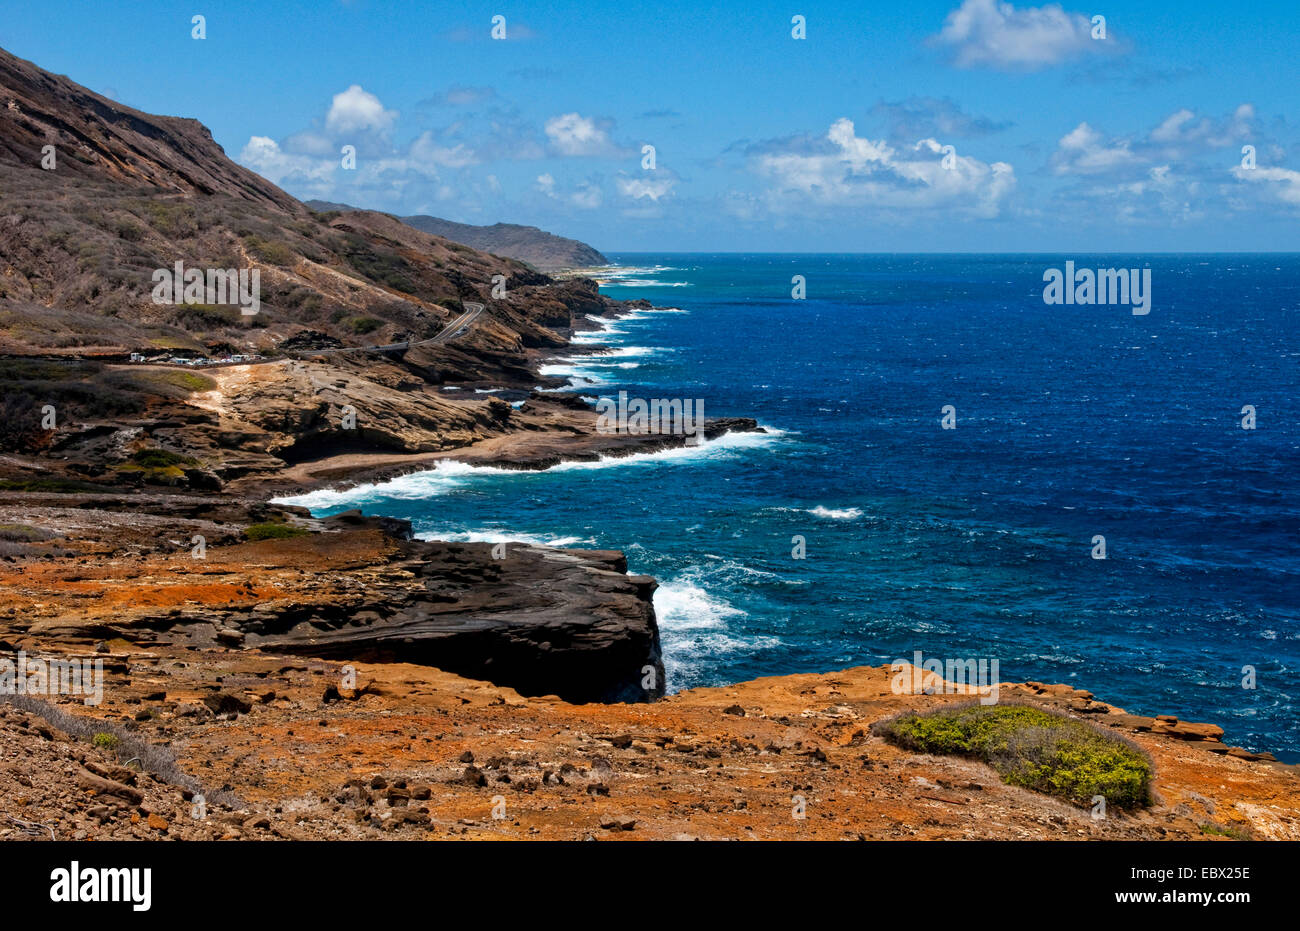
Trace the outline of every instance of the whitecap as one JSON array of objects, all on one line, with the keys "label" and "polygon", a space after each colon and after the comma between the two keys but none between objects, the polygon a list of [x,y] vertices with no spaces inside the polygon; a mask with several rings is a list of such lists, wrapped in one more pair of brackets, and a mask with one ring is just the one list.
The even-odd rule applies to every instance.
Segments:
[{"label": "whitecap", "polygon": [[863,512],[858,508],[853,507],[837,509],[818,506],[807,510],[808,513],[818,517],[840,520],[850,520],[860,518]]},{"label": "whitecap", "polygon": [[607,454],[596,460],[562,462],[543,470],[514,469],[469,464],[453,459],[438,460],[433,469],[405,474],[386,481],[339,489],[318,489],[302,494],[273,498],[273,503],[303,506],[314,511],[371,504],[385,499],[420,500],[455,491],[476,476],[507,477],[524,481],[551,473],[666,464],[691,463],[733,458],[749,450],[760,449],[777,443],[785,433],[769,427],[767,433],[729,432],[720,437],[698,444],[619,456]]},{"label": "whitecap", "polygon": [[595,538],[572,536],[556,536],[518,532],[492,528],[479,528],[465,531],[428,531],[415,534],[416,539],[428,541],[498,543],[518,543],[557,547],[565,547],[581,545],[590,546],[596,543]]}]

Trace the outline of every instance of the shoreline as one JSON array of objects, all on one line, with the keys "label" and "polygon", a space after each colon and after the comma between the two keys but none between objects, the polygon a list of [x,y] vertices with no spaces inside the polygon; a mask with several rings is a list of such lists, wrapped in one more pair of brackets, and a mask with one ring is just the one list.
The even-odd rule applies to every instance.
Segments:
[{"label": "shoreline", "polygon": [[[810,838],[1300,838],[1300,766],[1224,744],[1218,727],[1126,713],[1068,685],[1002,683],[1006,697],[1081,718],[1133,741],[1155,760],[1154,807],[1097,821],[1058,800],[1004,784],[983,764],[900,751],[874,734],[871,724],[902,711],[934,709],[962,694],[895,694],[887,666],[779,675],[667,694],[652,577],[630,575],[623,553],[520,542],[468,543],[413,539],[408,522],[352,510],[321,518],[274,497],[379,482],[449,463],[527,470],[672,450],[686,437],[595,434],[595,410],[577,398],[529,391],[518,416],[528,426],[427,453],[339,452],[228,480],[218,489],[107,485],[76,491],[14,491],[0,507],[0,524],[61,529],[46,559],[0,560],[0,583],[10,619],[0,618],[0,645],[34,655],[100,655],[109,678],[105,704],[91,709],[67,698],[47,706],[0,700],[0,740],[39,755],[50,743],[111,783],[115,764],[75,732],[107,730],[151,753],[175,745],[175,772],[132,776],[155,819],[137,823],[101,813],[97,796],[54,781],[34,803],[36,816],[100,838],[317,839],[336,837],[580,839],[587,838],[788,838],[791,785],[828,812],[795,835]],[[186,819],[178,784],[211,789],[213,817],[198,824]],[[710,420],[711,437],[764,429],[753,419]],[[506,796],[516,821],[494,822],[482,814],[493,793]],[[254,526],[286,527],[284,538],[250,539]],[[33,721],[44,721],[52,737],[32,748]],[[190,558],[195,535],[210,547],[204,560]],[[646,765],[664,788],[642,787]],[[569,343],[550,352],[600,352]],[[0,774],[0,795],[21,790]]]},{"label": "shoreline", "polygon": [[[288,464],[273,474],[252,475],[227,482],[217,497],[227,502],[226,507],[245,507],[250,513],[269,507],[282,512],[289,520],[318,525],[322,522],[306,508],[282,500],[327,489],[345,491],[435,469],[443,462],[510,470],[541,471],[566,463],[595,462],[673,450],[685,446],[686,437],[675,435],[607,435],[594,433],[595,410],[576,396],[582,389],[572,391],[545,395],[535,390],[528,392],[523,406],[532,405],[548,419],[549,430],[518,429],[443,450],[413,453],[381,452],[348,452]],[[544,361],[566,355],[599,355],[615,348],[602,343],[573,343],[575,333],[605,333],[611,323],[628,316],[659,312],[682,312],[677,308],[657,308],[645,301],[609,302],[594,321],[585,313],[573,320],[564,345],[528,353],[535,383],[560,382],[564,380],[537,373]],[[716,418],[709,421],[705,436],[710,442],[731,432],[765,433],[769,431],[750,418]],[[99,489],[85,493],[86,497],[134,498],[130,489]],[[392,521],[382,515],[368,515],[369,520]],[[585,552],[578,549],[561,548],[560,552]],[[518,391],[507,387],[497,387],[496,391]],[[443,543],[435,538],[421,542]]]}]

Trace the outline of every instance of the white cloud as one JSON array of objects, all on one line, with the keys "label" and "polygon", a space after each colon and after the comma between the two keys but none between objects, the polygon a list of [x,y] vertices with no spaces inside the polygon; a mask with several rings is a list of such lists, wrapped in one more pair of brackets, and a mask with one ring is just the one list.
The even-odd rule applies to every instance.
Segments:
[{"label": "white cloud", "polygon": [[325,161],[316,157],[283,151],[275,140],[262,136],[252,136],[244,147],[239,157],[240,162],[279,186],[291,184],[317,194],[323,193],[329,189],[334,167],[339,164],[337,160]]},{"label": "white cloud", "polygon": [[963,0],[961,6],[949,14],[942,29],[932,42],[951,48],[956,66],[968,68],[980,66],[1022,70],[1035,70],[1105,49],[1107,42],[1091,38],[1092,27],[1090,17],[1066,11],[1057,4],[1017,9],[1011,4],[994,0]]},{"label": "white cloud", "polygon": [[555,153],[565,156],[615,156],[621,154],[619,148],[610,140],[606,129],[595,120],[573,112],[551,118],[545,123],[544,130]]},{"label": "white cloud", "polygon": [[1238,179],[1262,185],[1280,201],[1291,206],[1300,207],[1300,171],[1276,167],[1258,167],[1254,169],[1246,169],[1238,165],[1232,172]]},{"label": "white cloud", "polygon": [[875,206],[908,209],[943,208],[961,210],[980,216],[995,216],[1017,183],[1012,165],[1004,162],[984,163],[975,158],[954,153],[949,168],[944,167],[943,146],[934,139],[920,140],[903,155],[884,142],[857,136],[853,122],[842,117],[832,125],[821,143],[767,146],[755,158],[754,170],[775,182],[767,200],[772,203],[794,200],[829,207]]},{"label": "white cloud", "polygon": [[430,132],[425,132],[411,143],[409,156],[413,163],[454,168],[459,168],[478,164],[479,158],[473,150],[462,144],[458,143],[452,146],[444,146],[437,143]]},{"label": "white cloud", "polygon": [[1150,133],[1148,141],[1168,146],[1183,146],[1198,142],[1216,148],[1226,147],[1250,137],[1254,130],[1255,112],[1253,105],[1244,102],[1227,118],[1216,122],[1208,118],[1196,119],[1195,111],[1185,108],[1175,111]]},{"label": "white cloud", "polygon": [[1096,175],[1115,174],[1133,177],[1153,166],[1174,161],[1191,161],[1213,150],[1237,145],[1256,136],[1254,106],[1244,102],[1224,119],[1201,118],[1190,108],[1181,108],[1172,112],[1146,134],[1129,137],[1107,137],[1084,121],[1060,139],[1049,162],[1056,175]]},{"label": "white cloud", "polygon": [[1119,168],[1138,164],[1140,160],[1131,149],[1128,140],[1107,140],[1086,122],[1082,122],[1059,140],[1057,149],[1052,158],[1052,169],[1057,174],[1094,174],[1111,172]]},{"label": "white cloud", "polygon": [[592,182],[585,182],[570,196],[570,200],[575,206],[585,209],[595,209],[601,206],[604,198],[601,189]]},{"label": "white cloud", "polygon": [[1150,137],[1153,141],[1162,142],[1174,141],[1180,138],[1183,126],[1189,121],[1194,119],[1195,115],[1191,110],[1184,108],[1173,113],[1151,132]]},{"label": "white cloud", "polygon": [[616,181],[617,188],[623,196],[636,200],[644,198],[656,202],[670,193],[675,185],[675,179],[657,172],[658,177],[619,177]]},{"label": "white cloud", "polygon": [[555,178],[548,172],[538,176],[536,180],[537,189],[549,197],[555,197]]},{"label": "white cloud", "polygon": [[361,131],[388,132],[397,118],[398,113],[384,108],[378,97],[366,91],[359,85],[354,84],[344,91],[334,96],[326,118],[326,129],[335,134]]}]

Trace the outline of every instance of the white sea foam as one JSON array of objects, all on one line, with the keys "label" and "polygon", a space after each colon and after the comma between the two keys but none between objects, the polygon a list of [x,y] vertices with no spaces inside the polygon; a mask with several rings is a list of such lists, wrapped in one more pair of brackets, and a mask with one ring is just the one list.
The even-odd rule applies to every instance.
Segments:
[{"label": "white sea foam", "polygon": [[562,377],[570,379],[566,388],[542,389],[553,392],[592,386],[610,385],[608,370],[615,369],[626,371],[639,368],[643,363],[623,360],[643,357],[665,351],[652,347],[629,346],[616,348],[600,353],[558,357],[540,366],[539,374],[549,377]]},{"label": "white sea foam", "polygon": [[273,499],[275,503],[291,504],[308,508],[313,511],[372,503],[381,499],[420,500],[448,493],[464,485],[474,474],[486,471],[506,471],[487,469],[452,460],[440,460],[433,469],[411,473],[378,484],[365,484],[343,489],[319,489],[302,494]]},{"label": "white sea foam", "polygon": [[691,287],[691,282],[657,281],[658,280],[632,278],[618,279],[608,277],[597,279],[598,284],[603,285],[621,287]]},{"label": "white sea foam", "polygon": [[479,528],[465,531],[428,531],[415,534],[416,539],[432,541],[500,543],[522,543],[555,547],[590,546],[596,543],[595,538],[586,538],[575,536],[553,536],[542,534],[533,534],[490,528]]},{"label": "white sea foam", "polygon": [[745,612],[690,581],[679,581],[662,583],[653,595],[655,611],[662,631],[677,633],[699,630],[712,630],[726,627],[728,619],[747,616]]},{"label": "white sea foam", "polygon": [[649,276],[661,275],[666,272],[681,271],[671,266],[654,265],[656,266],[609,266],[590,270],[592,276],[601,286],[632,287],[679,287],[690,286],[691,282],[671,281],[664,281]]},{"label": "white sea foam", "polygon": [[712,664],[720,654],[755,653],[781,645],[779,638],[767,636],[740,636],[731,629],[731,624],[748,616],[746,612],[694,581],[701,573],[697,570],[687,570],[682,576],[662,582],[653,595],[653,602],[660,631],[668,691],[676,691],[697,681],[697,671]]},{"label": "white sea foam", "polygon": [[572,334],[571,343],[581,345],[603,344],[611,337],[624,336],[627,332],[618,325],[622,323],[635,321],[658,314],[681,314],[689,312],[681,308],[671,307],[651,307],[634,309],[615,318],[589,314],[585,316],[588,321],[598,324],[600,328],[592,331],[582,331]]},{"label": "white sea foam", "polygon": [[844,520],[854,520],[863,516],[863,511],[859,508],[854,507],[842,508],[828,508],[820,505],[812,508],[778,507],[765,508],[766,511],[805,514],[827,519]]},{"label": "white sea foam", "polygon": [[840,520],[851,520],[861,517],[863,512],[858,508],[851,507],[839,509],[829,508],[822,506],[818,506],[806,512],[818,517]]},{"label": "white sea foam", "polygon": [[439,460],[433,469],[406,474],[381,483],[360,485],[344,489],[320,489],[298,495],[275,498],[273,502],[306,507],[314,511],[347,506],[360,506],[384,499],[421,500],[456,491],[475,478],[492,476],[522,481],[534,480],[551,473],[691,463],[733,458],[750,450],[761,449],[778,443],[785,434],[773,428],[766,433],[730,433],[695,446],[686,446],[620,456],[602,456],[599,460],[562,462],[545,470],[525,470],[473,465],[450,459]]},{"label": "white sea foam", "polygon": [[639,357],[673,351],[668,349],[659,347],[629,346],[617,346],[603,352],[574,357],[572,358],[586,360],[591,364],[598,364],[607,359],[615,359]]}]

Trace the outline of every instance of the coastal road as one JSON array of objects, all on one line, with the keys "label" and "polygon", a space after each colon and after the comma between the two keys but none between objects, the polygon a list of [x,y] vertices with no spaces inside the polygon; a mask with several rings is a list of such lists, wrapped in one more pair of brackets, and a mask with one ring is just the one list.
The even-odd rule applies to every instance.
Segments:
[{"label": "coastal road", "polygon": [[402,351],[419,346],[445,343],[460,335],[476,322],[485,309],[483,304],[463,301],[464,312],[434,336],[425,340],[363,347],[343,347],[330,349],[295,352],[294,355],[305,358],[311,358],[333,354],[355,352],[373,352]]}]

